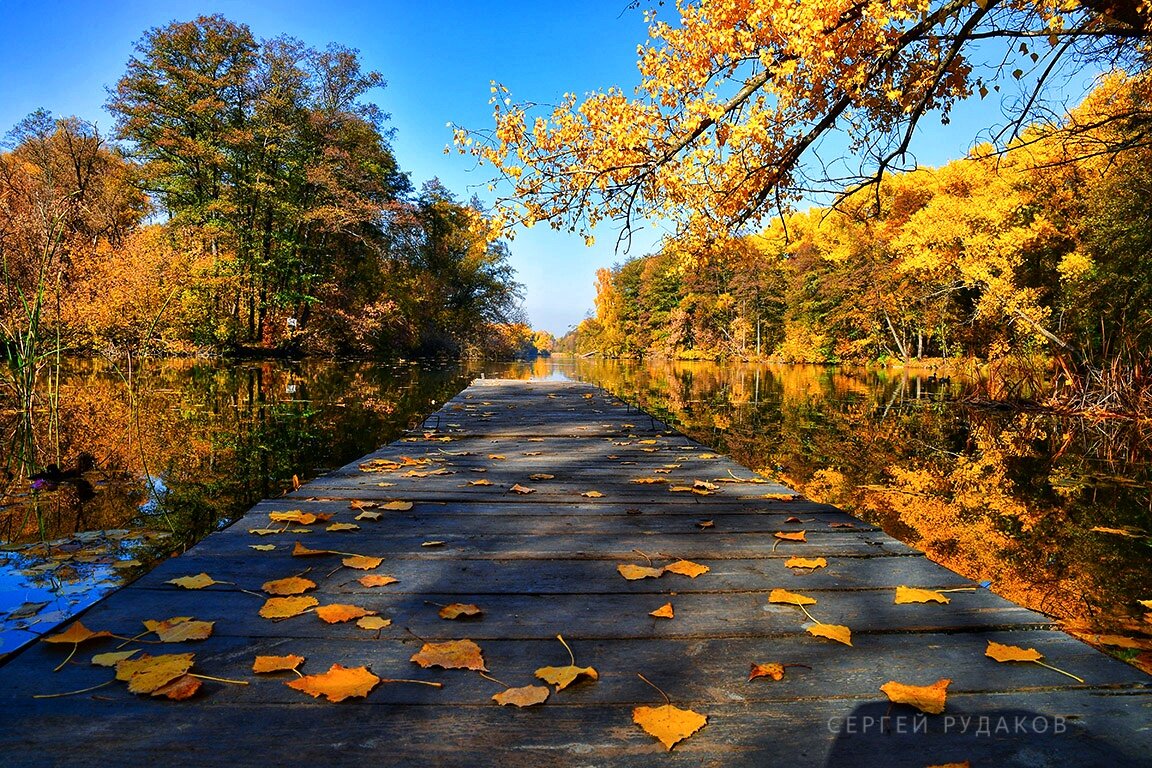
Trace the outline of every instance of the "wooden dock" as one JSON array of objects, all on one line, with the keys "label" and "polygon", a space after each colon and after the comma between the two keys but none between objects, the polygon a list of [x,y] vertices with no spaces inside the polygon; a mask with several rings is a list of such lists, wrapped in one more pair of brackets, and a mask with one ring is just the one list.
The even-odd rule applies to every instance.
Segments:
[{"label": "wooden dock", "polygon": [[[81,643],[73,659],[54,672],[74,646],[38,642],[0,668],[0,756],[6,766],[60,765],[513,766],[925,766],[967,762],[972,766],[1111,766],[1152,764],[1152,678],[1051,628],[1049,620],[981,589],[946,592],[949,603],[894,604],[896,586],[957,591],[974,585],[913,549],[834,508],[798,498],[585,383],[480,380],[425,421],[423,430],[280,498],[262,502],[240,520],[99,603],[82,616],[84,626],[130,638],[145,630],[142,622],[184,617],[215,622],[209,639],[169,644],[129,644],[150,654],[195,653],[192,673],[248,682],[243,685],[206,680],[191,699],[175,701],[131,693],[123,681],[58,699],[33,696],[86,689],[112,680],[115,670],[91,665],[93,655],[114,651],[123,641],[105,638]],[[577,682],[534,707],[499,706],[490,698],[505,688],[474,671],[420,667],[410,659],[426,643],[470,639],[480,647],[489,675],[514,688],[534,683],[537,668],[570,664],[558,634],[598,679]],[[365,696],[333,703],[289,687],[297,673],[254,674],[256,655],[303,655],[302,674],[363,665],[382,678],[421,679],[444,687],[383,681]],[[319,585],[307,593],[322,605],[351,603],[392,622],[382,630],[322,621],[314,611],[278,621],[260,617],[265,582],[302,574]],[[664,691],[674,705],[705,715],[708,724],[669,750],[633,722],[633,708],[666,703],[639,674]],[[890,681],[923,686],[949,678],[944,712],[925,715],[907,704],[891,704],[880,688]],[[821,623],[850,627],[852,646],[812,635],[804,608],[769,600],[775,588],[816,598],[806,610]],[[626,580],[617,569],[626,563],[659,568],[681,559],[708,566],[707,573]],[[984,655],[990,641],[1031,649],[1085,683],[1031,662],[998,662]],[[474,603],[484,614],[474,619],[442,620],[441,606]],[[269,514],[297,511],[332,515],[316,523],[271,522]],[[783,679],[748,678],[751,664],[785,664]],[[221,583],[185,590],[168,580],[204,573]],[[375,569],[359,570],[341,564],[349,554],[384,558]],[[826,558],[827,565],[809,572],[784,565],[791,557]],[[368,588],[357,579],[368,574],[392,576],[396,583]],[[340,554],[292,556],[294,544]],[[674,607],[671,619],[649,615],[668,602]],[[411,509],[379,509],[372,504],[412,502]],[[333,522],[360,526],[350,530],[326,530]],[[776,537],[805,531],[803,543]],[[365,511],[381,512],[379,521],[356,517]]]}]

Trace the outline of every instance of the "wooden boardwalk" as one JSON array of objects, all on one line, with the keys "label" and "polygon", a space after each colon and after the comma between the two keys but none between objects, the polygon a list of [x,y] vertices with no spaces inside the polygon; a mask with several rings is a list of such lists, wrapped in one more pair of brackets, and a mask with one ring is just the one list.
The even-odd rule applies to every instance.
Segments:
[{"label": "wooden boardwalk", "polygon": [[[283,498],[261,502],[241,520],[99,603],[81,618],[87,628],[137,636],[144,621],[183,617],[215,621],[213,636],[198,642],[142,646],[149,653],[195,652],[195,673],[250,682],[244,686],[207,681],[193,699],[173,701],[131,694],[121,681],[74,697],[32,698],[99,685],[114,673],[89,663],[93,655],[114,650],[120,640],[88,641],[61,671],[52,673],[73,646],[37,643],[0,668],[0,758],[4,765],[615,766],[924,766],[969,761],[972,766],[1103,766],[1152,764],[1152,678],[1051,628],[1048,619],[982,590],[949,592],[950,604],[893,604],[896,586],[955,590],[972,584],[888,536],[827,505],[775,498],[788,490],[765,482],[729,482],[752,474],[584,383],[477,381],[426,422],[424,433],[390,445]],[[474,640],[492,676],[512,686],[529,685],[537,668],[570,662],[557,633],[600,678],[553,693],[544,705],[523,709],[497,706],[490,697],[504,687],[466,670],[422,669],[410,660],[425,641]],[[304,655],[303,674],[364,665],[382,678],[415,678],[443,683],[443,688],[384,682],[364,697],[332,703],[287,687],[295,673],[255,675],[255,655]],[[308,571],[319,604],[356,604],[393,622],[379,632],[321,621],[313,612],[274,622],[260,617],[262,584]],[[707,716],[707,725],[670,752],[632,722],[632,707],[665,703],[638,673],[662,688],[675,704]],[[879,687],[889,681],[924,685],[951,678],[945,712],[921,718],[916,709],[889,703]],[[823,622],[851,627],[852,647],[805,633],[811,623],[799,607],[768,602],[777,587],[817,598],[810,612]],[[649,564],[684,558],[710,567],[704,575],[624,580],[616,568],[623,563]],[[327,524],[278,526],[310,530],[254,536],[269,526],[269,513],[293,510],[333,514],[331,522],[359,524],[357,531],[326,531]],[[1034,649],[1049,663],[1085,679],[1083,684],[1031,662],[999,663],[984,656],[989,640]],[[292,557],[295,540],[310,548],[382,557],[385,562],[370,572],[341,567],[342,554]],[[412,501],[412,509],[384,511],[381,521],[355,520],[358,502]],[[474,603],[485,611],[479,620],[439,619],[439,604]],[[783,679],[747,679],[753,662],[790,664]],[[225,584],[187,591],[166,582],[202,572]],[[789,557],[827,558],[827,566],[806,574],[785,567]],[[395,584],[367,589],[357,579],[368,572],[394,576]],[[668,490],[700,480],[717,484],[711,496]],[[675,607],[672,620],[648,615],[668,601]],[[781,541],[774,533],[802,531],[807,542]],[[528,495],[510,492],[515,483],[535,490]]]}]

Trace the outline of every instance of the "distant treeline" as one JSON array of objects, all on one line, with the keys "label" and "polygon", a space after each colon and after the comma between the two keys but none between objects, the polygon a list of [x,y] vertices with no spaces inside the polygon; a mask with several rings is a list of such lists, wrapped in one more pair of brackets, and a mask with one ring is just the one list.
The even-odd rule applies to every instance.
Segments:
[{"label": "distant treeline", "polygon": [[676,357],[771,357],[788,361],[827,362],[967,357],[994,360],[1030,355],[1065,360],[1069,368],[1101,370],[1106,362],[1144,358],[1152,347],[1152,154],[1147,103],[1126,77],[1111,76],[1059,125],[1031,128],[1003,155],[981,148],[947,166],[886,175],[880,183],[849,195],[835,206],[787,215],[760,234],[722,242],[670,241],[659,251],[599,272],[595,313],[559,343],[560,348],[622,356],[657,355]]},{"label": "distant treeline", "polygon": [[215,15],[146,31],[107,105],[117,119],[113,136],[78,118],[57,119],[40,110],[14,128],[0,157],[0,254],[4,268],[0,296],[0,340],[18,339],[32,331],[58,335],[67,347],[172,350],[252,348],[319,353],[385,354],[438,352],[508,354],[548,345],[546,334],[535,340],[519,309],[520,294],[505,244],[490,237],[490,220],[478,202],[463,203],[435,179],[416,191],[392,153],[385,115],[366,98],[385,83],[379,73],[362,71],[357,52],[335,45],[317,51],[288,36],[258,42],[245,27]]}]

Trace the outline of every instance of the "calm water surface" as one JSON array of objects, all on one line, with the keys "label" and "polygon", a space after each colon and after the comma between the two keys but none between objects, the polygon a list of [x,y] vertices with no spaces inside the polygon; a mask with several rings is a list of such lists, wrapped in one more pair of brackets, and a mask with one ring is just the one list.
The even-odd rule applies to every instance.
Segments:
[{"label": "calm water surface", "polygon": [[[1126,425],[973,409],[954,402],[960,385],[928,377],[823,367],[657,363],[556,359],[517,364],[281,362],[227,363],[148,361],[132,370],[94,362],[73,362],[62,379],[59,419],[41,418],[28,435],[12,414],[0,412],[0,543],[0,655],[46,631],[142,570],[234,519],[257,501],[352,460],[397,438],[477,376],[564,377],[594,381],[703,442],[815,499],[843,506],[994,591],[1093,633],[1122,634],[1145,643],[1152,627],[1137,600],[1152,599],[1152,474],[1148,436]],[[22,458],[34,458],[38,470],[54,462],[60,469],[30,483]],[[1149,656],[1138,647],[1117,652],[1145,664]]]}]

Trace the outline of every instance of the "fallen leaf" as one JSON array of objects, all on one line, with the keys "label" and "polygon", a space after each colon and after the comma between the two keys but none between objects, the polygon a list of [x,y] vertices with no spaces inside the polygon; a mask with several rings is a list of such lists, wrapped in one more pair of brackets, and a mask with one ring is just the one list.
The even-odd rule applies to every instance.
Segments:
[{"label": "fallen leaf", "polygon": [[790,604],[799,606],[816,604],[817,600],[813,598],[797,593],[790,592],[783,589],[773,589],[769,596],[769,603],[779,603]]},{"label": "fallen leaf", "polygon": [[140,561],[135,559],[130,559],[126,560],[121,560],[113,563],[112,567],[116,569],[127,569],[141,566],[144,564]]},{"label": "fallen leaf", "polygon": [[289,618],[303,613],[319,604],[317,599],[309,596],[298,596],[296,597],[274,597],[268,599],[258,612],[261,617],[272,619]]},{"label": "fallen leaf", "polygon": [[315,612],[321,620],[330,624],[341,623],[362,617],[376,614],[378,612],[349,604],[329,604],[317,607]]},{"label": "fallen leaf", "polygon": [[96,655],[92,657],[91,663],[96,666],[107,667],[115,667],[118,663],[131,657],[140,652],[139,648],[134,650],[110,652]]},{"label": "fallen leaf", "polygon": [[[546,473],[537,473],[529,475],[529,479],[535,481],[544,481],[554,479],[555,477],[554,475]],[[518,689],[508,689],[511,690],[520,690]]]},{"label": "fallen leaf", "polygon": [[579,667],[573,664],[565,666],[545,666],[536,670],[535,675],[548,683],[555,685],[557,692],[564,689],[582,677],[593,681],[598,680],[598,673],[593,667]]},{"label": "fallen leaf", "polygon": [[222,583],[215,580],[206,573],[201,573],[194,576],[186,576],[169,580],[165,583],[172,584],[187,589],[193,590],[202,589],[212,585]]},{"label": "fallen leaf", "polygon": [[515,484],[510,488],[510,492],[525,495],[535,493],[536,489],[523,486]]},{"label": "fallen leaf", "polygon": [[1152,610],[1152,600],[1138,600],[1137,602],[1142,606],[1147,609]]},{"label": "fallen leaf", "polygon": [[776,539],[790,541],[806,542],[806,531],[798,531],[796,532],[775,532],[773,535]]},{"label": "fallen leaf", "polygon": [[835,522],[829,524],[829,528],[856,528],[855,524],[848,522]]},{"label": "fallen leaf", "polygon": [[370,588],[384,586],[399,582],[397,578],[385,575],[369,574],[361,577],[357,580],[362,586]]},{"label": "fallen leaf", "polygon": [[354,518],[357,520],[362,520],[379,521],[383,518],[383,514],[378,511],[363,511]]},{"label": "fallen leaf", "polygon": [[714,520],[701,520],[695,524],[698,528],[703,529],[714,528]]},{"label": "fallen leaf", "polygon": [[271,551],[276,549],[276,545],[272,544],[263,544],[259,545],[249,545],[249,548],[259,551]]},{"label": "fallen leaf", "polygon": [[107,631],[93,631],[84,626],[79,620],[72,624],[64,631],[48,636],[42,637],[43,642],[50,643],[68,643],[77,644],[94,639],[108,637],[112,637],[112,633]]},{"label": "fallen leaf", "polygon": [[466,669],[482,671],[487,671],[480,647],[470,639],[442,642],[426,642],[417,653],[412,656],[411,660],[424,668],[439,666],[446,669]]},{"label": "fallen leaf", "polygon": [[658,578],[664,574],[664,568],[657,568],[632,564],[622,564],[617,566],[618,571],[626,580],[637,580],[647,578]]},{"label": "fallen leaf", "polygon": [[441,619],[453,620],[463,618],[471,618],[480,616],[484,613],[479,607],[473,604],[454,603],[441,607],[438,613]]},{"label": "fallen leaf", "polygon": [[970,762],[966,760],[962,762],[954,762],[943,764],[938,764],[926,766],[925,768],[971,768]]},{"label": "fallen leaf", "polygon": [[392,620],[376,616],[366,616],[357,620],[356,624],[359,628],[367,630],[380,630],[389,626],[392,624]]},{"label": "fallen leaf", "polygon": [[657,707],[640,706],[633,709],[633,721],[645,731],[659,740],[670,751],[676,743],[692,735],[707,723],[707,718],[691,710],[681,709],[670,704]]},{"label": "fallen leaf", "polygon": [[317,587],[316,583],[306,578],[300,577],[291,577],[282,579],[269,581],[262,585],[262,590],[269,594],[279,596],[288,596],[301,594]]},{"label": "fallen leaf", "polygon": [[1093,532],[1098,532],[1127,537],[1132,538],[1142,538],[1145,534],[1141,529],[1131,528],[1116,528],[1098,526],[1088,529]]},{"label": "fallen leaf", "polygon": [[824,557],[812,558],[794,557],[789,558],[785,563],[785,566],[790,568],[809,569],[813,570],[827,566],[827,561]]},{"label": "fallen leaf", "polygon": [[1021,647],[1003,644],[992,641],[989,641],[985,655],[1000,662],[1015,661],[1039,661],[1043,659],[1043,655],[1034,649],[1026,649]]},{"label": "fallen leaf", "polygon": [[379,509],[391,511],[409,511],[414,508],[414,503],[410,501],[391,501],[379,505]]},{"label": "fallen leaf", "polygon": [[194,654],[190,653],[154,655],[145,654],[137,659],[128,659],[116,663],[116,679],[127,682],[129,691],[135,693],[151,693],[187,673],[193,665]]},{"label": "fallen leaf", "polygon": [[590,491],[581,493],[581,496],[589,498],[600,498],[604,496],[601,492],[593,490],[594,491]]},{"label": "fallen leaf", "polygon": [[505,460],[507,456],[499,454],[488,454],[488,458],[492,460]]},{"label": "fallen leaf", "polygon": [[353,555],[342,558],[342,564],[347,567],[362,570],[370,570],[375,568],[382,564],[384,558],[370,556],[358,555]]},{"label": "fallen leaf", "polygon": [[808,626],[806,631],[815,636],[830,639],[851,646],[852,646],[850,630],[848,626],[819,623]]},{"label": "fallen leaf", "polygon": [[663,567],[663,571],[687,576],[694,579],[698,576],[710,571],[711,567],[686,560],[678,560]]},{"label": "fallen leaf", "polygon": [[156,697],[162,696],[172,700],[185,700],[194,695],[202,685],[201,680],[192,675],[186,674],[171,681],[152,691],[150,695]]},{"label": "fallen leaf", "polygon": [[527,685],[522,687],[510,688],[491,696],[495,702],[503,706],[509,706],[526,707],[544,703],[550,695],[550,689],[546,686]]},{"label": "fallen leaf", "polygon": [[784,666],[779,663],[772,663],[758,664],[754,663],[750,665],[749,681],[762,677],[770,677],[774,680],[778,681],[782,679],[784,675]]},{"label": "fallen leaf", "polygon": [[649,613],[649,615],[658,618],[663,618],[670,619],[674,618],[674,612],[672,604],[670,602]]},{"label": "fallen leaf", "polygon": [[168,643],[201,640],[206,639],[211,636],[215,621],[196,621],[188,617],[174,617],[163,621],[144,620],[143,624],[150,631],[155,633],[162,642]]},{"label": "fallen leaf", "polygon": [[268,528],[260,528],[258,529],[249,529],[248,533],[262,536],[282,533],[282,529]]},{"label": "fallen leaf", "polygon": [[305,660],[305,657],[297,655],[286,655],[282,656],[266,655],[257,655],[254,661],[252,671],[257,674],[296,670]]},{"label": "fallen leaf", "polygon": [[269,513],[269,519],[273,522],[289,522],[304,525],[310,525],[322,519],[320,516],[312,513],[306,513],[300,510],[293,510],[284,512],[275,512]]},{"label": "fallen leaf", "polygon": [[905,587],[907,586],[898,586],[896,589],[894,604],[924,603],[930,601],[944,604],[950,603],[950,598],[940,592],[933,590]]},{"label": "fallen leaf", "polygon": [[291,555],[296,557],[328,555],[333,553],[327,550],[316,550],[307,548],[298,541],[296,541]]},{"label": "fallen leaf", "polygon": [[445,542],[440,540],[429,540],[421,543],[421,547],[430,548],[440,547],[445,545]]},{"label": "fallen leaf", "polygon": [[375,508],[379,505],[375,502],[354,499],[349,502],[349,508],[355,510],[370,510]]},{"label": "fallen leaf", "polygon": [[893,703],[899,703],[908,704],[926,713],[933,714],[939,714],[944,711],[946,700],[946,689],[952,680],[945,678],[927,686],[915,686],[891,681],[884,684],[880,688]]},{"label": "fallen leaf", "polygon": [[1146,639],[1109,634],[1096,634],[1092,635],[1080,635],[1089,641],[1098,644],[1129,649],[1142,650],[1152,650],[1152,639]]},{"label": "fallen leaf", "polygon": [[797,498],[795,494],[781,493],[764,493],[760,498],[776,501],[791,501]]},{"label": "fallen leaf", "polygon": [[631,483],[636,484],[661,484],[667,482],[666,478],[656,477],[638,477],[630,480]]},{"label": "fallen leaf", "polygon": [[360,526],[350,523],[332,523],[324,529],[328,532],[341,532],[359,530]]},{"label": "fallen leaf", "polygon": [[472,486],[490,486],[495,484],[485,478],[482,478],[477,480],[467,482],[467,485]]},{"label": "fallen leaf", "polygon": [[380,682],[380,678],[373,674],[365,667],[347,668],[334,663],[329,670],[322,674],[305,676],[286,682],[287,686],[316,697],[324,696],[331,702],[337,702],[354,697],[365,697]]}]

